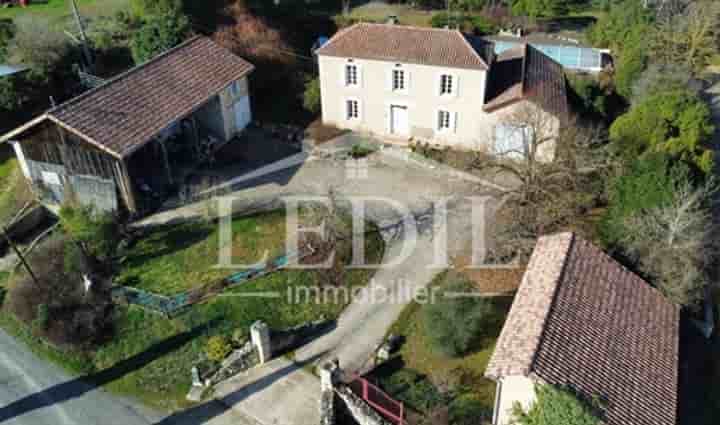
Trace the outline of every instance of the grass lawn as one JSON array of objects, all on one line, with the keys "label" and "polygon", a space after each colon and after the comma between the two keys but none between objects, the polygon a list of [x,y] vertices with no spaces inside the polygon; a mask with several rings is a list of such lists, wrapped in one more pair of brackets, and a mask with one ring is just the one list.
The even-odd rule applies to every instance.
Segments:
[{"label": "grass lawn", "polygon": [[33,195],[24,178],[19,168],[17,161],[13,155],[0,161],[0,223],[4,223],[11,219],[21,207],[33,199]]},{"label": "grass lawn", "polygon": [[[265,320],[272,328],[281,329],[324,317],[328,319],[336,318],[345,306],[342,300],[319,304],[309,300],[296,301],[288,297],[268,298],[233,296],[218,296],[207,302],[195,305],[179,316],[168,319],[134,306],[127,307],[117,306],[115,310],[115,332],[112,340],[90,351],[82,352],[65,352],[46,345],[29,331],[29,327],[19,322],[4,311],[0,315],[0,326],[25,342],[39,355],[113,392],[136,398],[153,407],[165,410],[174,410],[187,407],[185,396],[191,384],[190,367],[202,357],[207,340],[214,335],[231,336],[235,329],[247,330],[254,321]],[[155,289],[163,288],[171,292],[181,288],[174,283],[179,280],[188,283],[196,280],[182,279],[182,273],[194,265],[216,273],[210,267],[215,261],[207,250],[213,243],[215,233],[190,232],[190,236],[183,238],[185,227],[179,226],[177,230],[154,234],[134,248],[136,256],[146,256],[146,264],[138,258],[133,260],[131,269],[140,282]],[[273,246],[283,237],[284,228],[279,225],[284,214],[272,213],[265,216],[256,216],[235,220],[233,226],[245,236],[244,241],[235,246],[238,257],[254,260],[255,250]],[[224,295],[241,295],[246,292],[275,291],[286,294],[288,289],[302,285],[314,285],[318,283],[318,272],[311,270],[282,270],[226,291]],[[378,234],[374,233],[365,238],[368,261],[379,262],[383,253],[383,243]],[[372,275],[373,270],[348,270],[345,276],[345,284],[358,286],[367,283]],[[145,276],[146,272],[163,281],[155,286]],[[173,277],[162,280],[164,272],[152,270],[153,265]],[[173,243],[178,244],[182,249],[170,249]],[[163,234],[170,239],[162,241]]]},{"label": "grass lawn", "polygon": [[[425,376],[429,382],[420,383],[427,388],[421,391],[427,393],[430,383],[436,385],[459,380],[463,388],[457,398],[471,397],[479,401],[484,412],[492,412],[495,393],[495,383],[482,377],[509,309],[512,299],[508,297],[494,298],[496,306],[495,317],[491,318],[488,327],[469,354],[456,358],[450,358],[434,351],[423,325],[422,304],[411,303],[402,313],[389,332],[403,337],[404,341],[395,358],[388,363],[395,363],[396,367],[392,366],[383,371],[383,367],[379,368],[381,375],[388,371],[389,375],[379,377],[381,383],[398,380],[392,376],[409,372]],[[414,410],[423,410],[421,406],[417,406],[409,395],[419,390],[408,387],[407,391],[390,395],[405,402]],[[439,285],[444,281],[445,273],[442,273],[431,285]]]},{"label": "grass lawn", "polygon": [[[15,18],[28,15],[39,16],[47,18],[53,21],[57,21],[72,18],[72,11],[68,0],[58,0],[32,1],[27,8],[17,7],[0,8],[0,18]],[[116,11],[129,5],[129,0],[76,0],[81,14],[89,16],[109,15]]]},{"label": "grass lawn", "polygon": [[416,9],[406,5],[394,4],[384,4],[372,2],[368,4],[351,9],[350,18],[358,20],[376,22],[385,22],[389,16],[393,15],[398,17],[400,23],[404,25],[421,26],[430,26],[430,21],[433,15],[438,12],[430,11],[424,11]]},{"label": "grass lawn", "polygon": [[[235,270],[214,267],[218,264],[219,238],[218,225],[199,222],[194,222],[154,230],[143,238],[128,251],[120,273],[116,279],[116,283],[166,295],[173,295],[191,288],[208,284],[232,274]],[[232,245],[232,254],[233,264],[254,264],[262,259],[264,252],[268,253],[269,261],[285,252],[285,212],[273,212],[265,215],[238,218],[232,221],[233,238]]]}]

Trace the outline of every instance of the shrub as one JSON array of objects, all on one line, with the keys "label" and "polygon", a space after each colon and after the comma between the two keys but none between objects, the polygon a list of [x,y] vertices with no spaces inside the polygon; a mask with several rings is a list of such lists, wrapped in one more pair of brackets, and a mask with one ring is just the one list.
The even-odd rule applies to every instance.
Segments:
[{"label": "shrub", "polygon": [[208,358],[210,360],[218,363],[225,359],[230,353],[232,351],[232,347],[226,337],[222,336],[213,336],[208,340],[205,351]]},{"label": "shrub", "polygon": [[453,400],[449,405],[449,415],[450,423],[454,425],[476,425],[481,423],[482,419],[487,419],[492,418],[492,410],[488,409],[476,395],[472,394],[462,394]]},{"label": "shrub", "polygon": [[684,90],[673,90],[651,96],[641,103],[633,106],[629,112],[619,117],[610,128],[610,138],[620,151],[632,157],[648,151],[660,151],[691,164],[704,173],[710,173],[713,163],[713,152],[705,145],[711,138],[714,128],[712,124],[710,109],[704,101]]},{"label": "shrub", "polygon": [[541,425],[552,424],[575,425],[597,425],[601,423],[597,413],[598,407],[597,402],[590,403],[583,400],[570,390],[549,385],[537,385],[535,388],[536,400],[526,413],[517,402],[513,408],[514,423],[518,425]]},{"label": "shrub", "polygon": [[304,94],[303,95],[303,105],[306,110],[314,114],[320,113],[321,107],[321,100],[320,81],[318,77],[306,79]]},{"label": "shrub", "polygon": [[64,230],[76,241],[81,245],[85,253],[99,260],[108,260],[115,254],[120,233],[120,229],[119,225],[112,214],[96,212],[93,206],[77,206],[66,204],[60,209],[60,222]]},{"label": "shrub", "polygon": [[374,147],[364,143],[357,143],[352,146],[350,154],[352,158],[356,159],[363,158],[375,152],[377,150]]},{"label": "shrub", "polygon": [[626,222],[627,218],[636,213],[667,204],[672,199],[675,189],[680,183],[688,178],[689,168],[682,164],[674,164],[666,154],[656,153],[633,160],[628,167],[627,172],[612,179],[609,184],[609,207],[600,225],[600,236],[606,244],[611,245],[618,243],[627,233]]},{"label": "shrub", "polygon": [[381,385],[386,392],[401,401],[422,412],[426,412],[446,402],[445,398],[437,389],[427,377],[413,370],[407,369],[403,369],[382,380]]},{"label": "shrub", "polygon": [[248,341],[248,332],[246,329],[242,328],[237,328],[239,329],[234,330],[232,336],[232,341],[236,346],[240,346],[244,344]]},{"label": "shrub", "polygon": [[427,304],[423,307],[423,324],[433,349],[447,356],[456,357],[467,353],[481,333],[482,327],[494,310],[489,300],[475,297],[455,297],[453,293],[466,293],[475,291],[473,286],[469,281],[453,277],[449,284],[440,293],[435,302]]},{"label": "shrub", "polygon": [[188,19],[179,10],[169,10],[156,15],[152,15],[145,20],[138,31],[133,36],[131,42],[131,49],[133,58],[137,64],[145,62],[151,59],[159,54],[176,46],[182,42],[190,34],[190,24]]}]

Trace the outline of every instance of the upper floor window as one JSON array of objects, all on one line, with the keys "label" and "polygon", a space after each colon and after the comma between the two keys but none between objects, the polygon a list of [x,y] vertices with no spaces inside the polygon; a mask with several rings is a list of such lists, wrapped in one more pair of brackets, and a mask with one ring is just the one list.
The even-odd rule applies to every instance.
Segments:
[{"label": "upper floor window", "polygon": [[360,115],[359,106],[359,101],[352,99],[348,99],[346,102],[346,119],[348,120],[359,119]]},{"label": "upper floor window", "polygon": [[401,69],[394,69],[392,72],[392,87],[393,91],[402,91],[406,89],[406,84],[405,71]]},{"label": "upper floor window", "polygon": [[442,74],[440,78],[440,95],[454,95],[456,88],[456,82],[453,75],[447,74]]},{"label": "upper floor window", "polygon": [[358,65],[351,63],[345,64],[345,86],[357,86],[359,81],[358,74]]}]

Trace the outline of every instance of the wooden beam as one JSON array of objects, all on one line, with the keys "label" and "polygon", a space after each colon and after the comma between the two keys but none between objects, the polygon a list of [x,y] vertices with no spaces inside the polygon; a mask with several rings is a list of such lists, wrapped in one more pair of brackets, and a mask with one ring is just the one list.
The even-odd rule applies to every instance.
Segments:
[{"label": "wooden beam", "polygon": [[159,143],[161,148],[165,166],[169,183],[172,184],[174,183],[173,179],[172,172],[169,161],[169,157],[167,151],[164,141],[159,141]]},{"label": "wooden beam", "polygon": [[134,190],[132,184],[127,165],[125,161],[121,160],[117,160],[116,163],[117,170],[119,175],[118,178],[119,183],[124,190],[124,196],[128,210],[134,214],[139,212]]}]

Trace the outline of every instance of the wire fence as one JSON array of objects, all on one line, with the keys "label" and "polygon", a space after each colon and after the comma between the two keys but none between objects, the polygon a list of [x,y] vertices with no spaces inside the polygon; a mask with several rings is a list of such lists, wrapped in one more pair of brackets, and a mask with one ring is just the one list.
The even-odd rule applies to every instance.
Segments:
[{"label": "wire fence", "polygon": [[277,257],[262,267],[253,268],[232,274],[214,283],[189,290],[173,296],[166,296],[153,293],[137,288],[117,285],[112,290],[112,296],[114,300],[131,305],[136,305],[163,315],[167,317],[173,317],[193,305],[212,298],[227,289],[282,269],[297,262],[306,256],[310,255],[315,251],[308,245],[299,251]]}]

